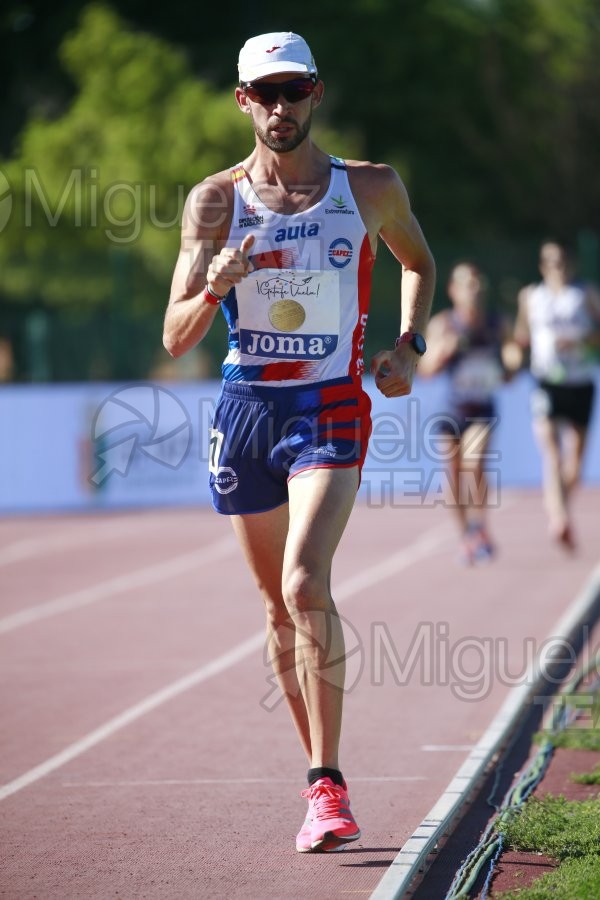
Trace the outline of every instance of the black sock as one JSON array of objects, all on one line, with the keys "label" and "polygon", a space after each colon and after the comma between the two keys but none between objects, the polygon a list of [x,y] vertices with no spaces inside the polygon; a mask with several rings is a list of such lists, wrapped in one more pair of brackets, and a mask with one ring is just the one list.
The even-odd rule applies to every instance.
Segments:
[{"label": "black sock", "polygon": [[307,776],[309,787],[319,779],[326,777],[330,778],[333,783],[341,787],[344,787],[344,780],[341,771],[332,768],[322,767],[316,767],[308,770]]}]

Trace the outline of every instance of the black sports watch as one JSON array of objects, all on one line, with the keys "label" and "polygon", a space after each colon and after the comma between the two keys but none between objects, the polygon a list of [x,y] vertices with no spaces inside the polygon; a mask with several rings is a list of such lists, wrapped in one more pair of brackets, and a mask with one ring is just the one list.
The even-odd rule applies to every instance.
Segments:
[{"label": "black sports watch", "polygon": [[403,333],[396,339],[395,346],[396,347],[403,343],[408,343],[418,356],[423,356],[427,349],[427,345],[425,339],[420,333],[407,331]]}]

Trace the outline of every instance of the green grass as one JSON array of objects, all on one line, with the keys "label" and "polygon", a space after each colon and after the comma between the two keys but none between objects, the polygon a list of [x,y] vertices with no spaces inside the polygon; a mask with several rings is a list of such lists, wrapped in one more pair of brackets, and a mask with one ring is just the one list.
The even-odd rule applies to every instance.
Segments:
[{"label": "green grass", "polygon": [[[518,814],[508,817],[501,828],[505,835],[507,845],[513,849],[541,853],[559,860],[561,865],[536,880],[530,887],[493,895],[506,900],[513,898],[520,900],[600,900],[600,793],[598,796],[584,801],[567,801],[565,797],[530,798]],[[595,693],[590,704],[588,695],[569,696],[561,701],[564,705],[580,707],[585,713],[577,726],[565,729],[554,735],[546,731],[539,732],[534,739],[537,744],[548,740],[554,747],[600,751],[600,694]],[[600,764],[590,773],[570,776],[577,783],[600,785]]]},{"label": "green grass", "polygon": [[600,785],[600,765],[590,773],[576,774],[571,775],[572,781],[581,784]]},{"label": "green grass", "polygon": [[545,732],[538,732],[534,739],[537,744],[542,743],[543,740],[549,740],[554,747],[600,751],[600,728],[596,727],[574,727],[565,730],[555,735]]},{"label": "green grass", "polygon": [[564,860],[558,868],[544,875],[529,887],[493,895],[500,900],[546,900],[598,900],[600,896],[600,856],[596,855]]},{"label": "green grass", "polygon": [[514,817],[502,827],[509,845],[516,849],[531,851],[539,851],[556,858],[563,859],[600,853],[600,797],[583,801],[568,801],[562,796],[557,797],[547,796],[542,801],[534,797],[528,801],[519,815]]},{"label": "green grass", "polygon": [[[600,727],[574,727],[563,731],[556,735],[552,735],[546,732],[538,732],[535,736],[534,741],[539,744],[546,739],[550,741],[554,747],[562,748],[590,750],[600,752]],[[572,781],[582,784],[600,784],[600,765],[591,772],[579,775],[571,775]]]}]

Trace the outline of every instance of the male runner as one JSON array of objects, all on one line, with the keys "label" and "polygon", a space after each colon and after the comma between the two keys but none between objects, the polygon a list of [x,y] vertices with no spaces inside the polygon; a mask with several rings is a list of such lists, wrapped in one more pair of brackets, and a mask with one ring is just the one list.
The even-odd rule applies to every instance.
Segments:
[{"label": "male runner", "polygon": [[248,40],[239,54],[237,105],[253,124],[256,146],[241,163],[208,178],[191,191],[184,211],[181,246],[165,320],[164,345],[174,357],[183,354],[205,337],[220,307],[229,327],[229,351],[223,364],[223,387],[214,416],[209,467],[214,507],[230,518],[265,603],[270,657],[309,763],[308,815],[296,840],[298,852],[333,850],[360,836],[338,760],[344,677],[344,638],[329,588],[332,559],[353,507],[370,429],[370,402],[361,387],[362,353],[377,240],[381,237],[402,266],[401,337],[394,348],[396,312],[389,327],[392,349],[379,352],[371,365],[378,387],[388,398],[408,394],[424,342],[420,335],[428,320],[435,277],[434,263],[399,176],[389,166],[337,159],[320,150],[310,138],[311,116],[323,99],[324,86],[305,40],[292,32],[264,34]]},{"label": "male runner", "polygon": [[576,280],[567,248],[559,242],[547,241],[540,248],[539,266],[543,281],[523,288],[519,295],[519,307],[514,338],[521,348],[531,347],[531,371],[539,384],[531,397],[535,432],[543,459],[543,486],[550,536],[569,550],[575,549],[575,542],[570,515],[570,501],[573,490],[579,482],[594,398],[594,381],[600,345],[600,293],[596,287]]}]

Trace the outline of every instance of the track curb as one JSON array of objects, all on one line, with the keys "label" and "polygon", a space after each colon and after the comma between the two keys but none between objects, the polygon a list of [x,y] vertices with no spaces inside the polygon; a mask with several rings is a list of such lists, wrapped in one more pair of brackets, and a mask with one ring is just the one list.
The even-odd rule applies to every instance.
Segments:
[{"label": "track curb", "polygon": [[441,840],[448,837],[456,825],[473,792],[479,785],[494,757],[506,746],[530,703],[547,682],[548,665],[555,661],[566,643],[573,643],[578,634],[593,617],[595,607],[600,605],[600,563],[592,571],[584,587],[551,631],[544,648],[542,657],[538,654],[521,685],[511,689],[506,699],[484,734],[454,776],[445,790],[399,852],[371,895],[369,900],[400,900],[408,895],[417,876],[423,877],[431,863],[430,856],[436,849]]}]

